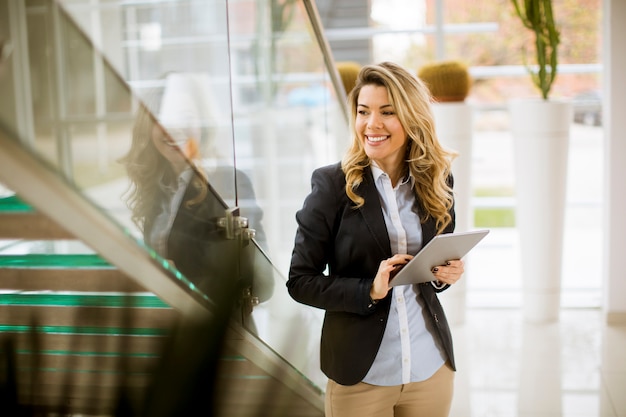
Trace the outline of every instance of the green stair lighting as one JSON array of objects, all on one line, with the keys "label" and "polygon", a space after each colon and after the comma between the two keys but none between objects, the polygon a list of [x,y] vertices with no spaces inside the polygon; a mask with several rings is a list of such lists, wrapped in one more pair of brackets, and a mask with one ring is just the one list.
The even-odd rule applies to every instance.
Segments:
[{"label": "green stair lighting", "polygon": [[147,294],[130,295],[124,294],[70,294],[48,293],[5,293],[0,295],[0,306],[35,306],[58,307],[117,307],[124,308],[128,307],[133,308],[171,308],[156,296]]},{"label": "green stair lighting", "polygon": [[0,268],[37,268],[44,269],[75,268],[98,269],[114,269],[112,265],[98,255],[92,254],[27,254],[25,255],[0,255]]},{"label": "green stair lighting", "polygon": [[32,212],[34,211],[32,207],[23,201],[15,195],[4,197],[0,198],[0,212]]},{"label": "green stair lighting", "polygon": [[167,336],[168,332],[166,329],[150,328],[107,327],[87,326],[58,326],[44,325],[40,326],[18,325],[0,325],[0,332],[5,333],[27,333],[35,331],[39,333],[62,335],[100,335],[111,336],[115,335],[120,336],[145,336],[160,337]]}]

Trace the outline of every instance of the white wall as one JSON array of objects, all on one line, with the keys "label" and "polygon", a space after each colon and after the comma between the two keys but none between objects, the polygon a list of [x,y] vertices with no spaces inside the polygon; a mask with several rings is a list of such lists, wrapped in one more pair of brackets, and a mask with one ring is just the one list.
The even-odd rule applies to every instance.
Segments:
[{"label": "white wall", "polygon": [[623,44],[626,37],[626,0],[604,0],[603,17],[603,62],[604,66],[603,73],[605,143],[604,226],[603,299],[603,306],[607,324],[626,324],[626,186],[624,182],[626,178],[626,111],[626,82],[624,78],[624,68],[626,68],[626,49]]}]

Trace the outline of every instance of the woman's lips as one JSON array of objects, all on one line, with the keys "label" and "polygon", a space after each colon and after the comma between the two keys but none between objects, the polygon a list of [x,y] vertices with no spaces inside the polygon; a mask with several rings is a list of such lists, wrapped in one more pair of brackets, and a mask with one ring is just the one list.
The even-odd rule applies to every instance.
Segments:
[{"label": "woman's lips", "polygon": [[389,136],[387,135],[375,135],[377,136],[371,135],[373,136],[366,135],[367,140],[370,142],[374,143],[378,143],[383,141],[389,138]]}]

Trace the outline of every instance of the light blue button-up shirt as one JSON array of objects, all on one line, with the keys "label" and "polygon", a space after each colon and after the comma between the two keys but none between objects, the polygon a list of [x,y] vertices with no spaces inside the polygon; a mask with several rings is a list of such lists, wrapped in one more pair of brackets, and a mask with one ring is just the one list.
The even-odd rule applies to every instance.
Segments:
[{"label": "light blue button-up shirt", "polygon": [[[363,381],[372,385],[391,386],[427,380],[444,364],[446,356],[433,337],[434,333],[425,317],[428,312],[423,310],[424,306],[419,295],[419,288],[416,284],[393,287],[390,311],[382,342],[373,364]],[[398,184],[393,188],[389,176],[373,164],[372,170],[390,240],[392,252],[416,254],[422,248],[422,231],[419,216],[412,209],[415,202],[415,195],[413,191],[413,179],[409,178]]]}]

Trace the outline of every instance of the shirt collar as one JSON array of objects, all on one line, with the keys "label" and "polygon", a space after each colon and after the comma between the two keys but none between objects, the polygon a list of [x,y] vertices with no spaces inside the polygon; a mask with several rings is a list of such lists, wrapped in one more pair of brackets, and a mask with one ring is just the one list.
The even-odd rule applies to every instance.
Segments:
[{"label": "shirt collar", "polygon": [[371,168],[373,176],[375,181],[378,181],[379,177],[384,174],[386,175],[382,169],[375,163],[377,162],[372,161],[371,164]]},{"label": "shirt collar", "polygon": [[[375,182],[379,179],[382,174],[387,175],[377,164],[375,161],[371,161],[371,168],[373,177]],[[413,188],[415,183],[415,179],[411,173],[409,171],[409,174],[403,179],[399,185],[404,185],[408,183],[410,184],[411,188]]]}]

